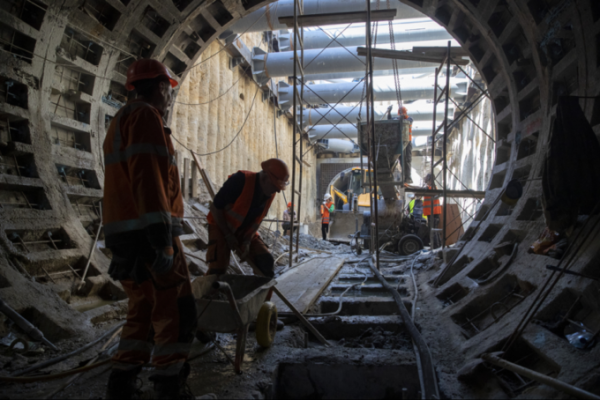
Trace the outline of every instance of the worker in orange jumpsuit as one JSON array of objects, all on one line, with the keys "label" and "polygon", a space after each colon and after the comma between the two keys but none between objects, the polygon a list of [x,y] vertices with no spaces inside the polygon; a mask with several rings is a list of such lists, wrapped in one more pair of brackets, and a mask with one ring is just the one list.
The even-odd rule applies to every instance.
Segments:
[{"label": "worker in orange jumpsuit", "polygon": [[331,222],[330,217],[330,213],[334,211],[335,207],[330,194],[326,193],[324,196],[324,201],[320,208],[322,219],[322,232],[323,240],[327,240],[327,235],[329,230],[329,226]]},{"label": "worker in orange jumpsuit", "polygon": [[110,277],[120,281],[129,300],[127,321],[123,328],[117,353],[113,358],[106,398],[137,398],[141,396],[136,380],[142,366],[151,360],[155,370],[150,378],[153,382],[157,398],[189,398],[185,383],[189,370],[187,360],[196,327],[196,307],[191,291],[189,274],[179,236],[183,234],[181,221],[184,212],[179,173],[175,162],[174,151],[169,129],[164,126],[163,118],[172,101],[173,89],[177,84],[163,64],[153,59],[142,59],[132,63],[127,72],[126,88],[130,91],[135,89],[137,97],[119,110],[111,122],[104,144],[105,175],[103,219],[106,244],[113,254],[109,270]]},{"label": "worker in orange jumpsuit", "polygon": [[[431,208],[432,204],[432,196],[425,196],[423,203],[423,216],[427,218],[429,223],[432,228],[437,228],[439,224],[440,218],[441,213],[442,215],[442,209],[439,198],[433,198],[433,217]],[[429,190],[435,190],[436,188],[434,180],[431,174],[427,174],[424,180],[426,185]],[[435,242],[432,244],[432,248],[436,248],[440,246],[441,242],[438,234],[434,235]]]},{"label": "worker in orange jumpsuit", "polygon": [[209,224],[209,244],[207,252],[207,260],[209,267],[207,274],[224,274],[229,266],[231,250],[237,251],[242,260],[249,259],[266,277],[274,277],[274,259],[267,247],[258,234],[258,229],[262,221],[267,214],[276,194],[285,189],[288,184],[290,174],[286,163],[280,159],[272,158],[261,163],[262,171],[258,172],[240,171],[230,176],[216,195],[210,207],[210,212],[207,219]]}]

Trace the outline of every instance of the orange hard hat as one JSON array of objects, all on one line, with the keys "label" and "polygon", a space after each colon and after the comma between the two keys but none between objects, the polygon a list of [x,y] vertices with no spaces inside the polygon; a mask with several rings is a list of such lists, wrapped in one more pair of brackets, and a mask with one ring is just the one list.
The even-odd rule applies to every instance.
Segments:
[{"label": "orange hard hat", "polygon": [[407,108],[403,106],[399,108],[398,113],[399,115],[403,114],[401,115],[407,115],[408,113]]},{"label": "orange hard hat", "polygon": [[127,78],[125,86],[128,91],[132,91],[136,88],[131,84],[139,80],[152,79],[162,76],[168,78],[173,88],[179,84],[170,74],[166,66],[157,60],[153,59],[140,59],[130,65],[127,71]]},{"label": "orange hard hat", "polygon": [[291,207],[292,205],[292,203],[290,202],[288,202],[287,207]]},{"label": "orange hard hat", "polygon": [[286,163],[282,160],[277,158],[272,158],[261,163],[262,170],[267,174],[273,184],[280,190],[284,190],[289,183],[288,181],[290,176],[288,167]]}]

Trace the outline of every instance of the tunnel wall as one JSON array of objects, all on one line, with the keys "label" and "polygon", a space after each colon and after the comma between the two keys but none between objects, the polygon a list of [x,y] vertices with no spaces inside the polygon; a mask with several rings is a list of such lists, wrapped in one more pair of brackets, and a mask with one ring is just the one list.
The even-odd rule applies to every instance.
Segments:
[{"label": "tunnel wall", "polygon": [[[225,52],[221,51],[222,45],[216,41],[204,52],[199,60],[197,68],[192,68],[181,86],[174,106],[171,127],[177,138],[189,149],[201,154],[209,153],[225,148],[221,152],[200,158],[217,188],[221,186],[229,175],[239,170],[259,171],[261,161],[278,156],[292,166],[292,126],[286,116],[278,116],[277,110],[271,101],[262,99],[262,92],[251,77],[239,67],[230,68],[231,57]],[[303,166],[303,207],[301,218],[305,223],[315,222],[316,214],[315,202],[316,198],[315,163],[314,151],[310,151],[303,157],[312,167]],[[188,151],[177,142],[176,149],[182,155],[178,158],[180,171],[190,177],[193,160]],[[278,195],[269,213],[270,218],[281,218],[290,194],[288,189],[286,196]],[[245,35],[244,40],[249,46],[267,45],[261,41],[262,33],[254,33]],[[244,126],[238,138],[233,140],[242,125]],[[230,147],[224,148],[230,143]]]},{"label": "tunnel wall", "polygon": [[[123,100],[126,67],[138,56],[153,57],[165,62],[182,80],[219,34],[242,16],[268,3],[260,1],[146,0],[69,0],[36,3],[42,7],[24,13],[18,7],[0,10],[0,35],[4,43],[0,52],[0,122],[5,132],[14,127],[14,137],[4,133],[3,162],[10,164],[0,172],[0,195],[6,205],[0,211],[0,241],[4,257],[1,262],[0,296],[59,338],[83,332],[85,325],[80,315],[65,305],[51,284],[34,283],[23,277],[22,268],[32,275],[43,275],[42,265],[51,273],[64,271],[87,259],[99,219],[96,207],[102,195],[103,170],[100,149],[106,126]],[[539,208],[541,181],[527,181],[523,197],[513,209],[500,212],[501,204],[494,205],[506,182],[515,176],[539,177],[559,95],[598,96],[600,89],[600,1],[588,0],[402,0],[439,22],[466,48],[488,86],[494,107],[498,144],[503,156],[497,156],[484,205],[491,210],[463,250],[465,257],[448,275],[448,280],[424,292],[421,310],[436,317],[423,321],[422,327],[434,355],[445,395],[461,398],[463,389],[453,378],[459,369],[486,351],[499,349],[532,302],[548,274],[544,265],[555,262],[547,257],[528,254],[526,249],[545,227]],[[530,324],[521,340],[522,349],[542,360],[532,368],[550,367],[559,379],[591,389],[597,388],[598,373],[595,368],[599,347],[582,353],[542,326]],[[581,301],[580,307],[594,316],[599,312],[596,283],[582,278],[562,279],[543,305],[539,319],[552,319],[560,309],[560,304]],[[523,298],[481,332],[465,335],[460,325],[481,305],[493,304],[506,288],[519,290]],[[478,284],[472,277],[487,268],[485,261],[496,246],[505,241],[521,243],[513,263],[489,284]],[[597,244],[583,246],[575,258],[575,272],[597,273]],[[591,98],[581,103],[596,132],[600,132],[600,101]],[[92,257],[99,288],[108,284],[101,279],[107,265],[107,258],[97,250]],[[445,308],[441,299],[453,288],[461,296]],[[17,237],[46,243],[24,250]],[[532,387],[539,397],[557,396],[547,388]],[[222,166],[214,165],[215,174],[223,179]],[[61,242],[50,243],[48,232]],[[599,329],[593,319],[588,323]],[[78,142],[78,146],[60,144]]]}]

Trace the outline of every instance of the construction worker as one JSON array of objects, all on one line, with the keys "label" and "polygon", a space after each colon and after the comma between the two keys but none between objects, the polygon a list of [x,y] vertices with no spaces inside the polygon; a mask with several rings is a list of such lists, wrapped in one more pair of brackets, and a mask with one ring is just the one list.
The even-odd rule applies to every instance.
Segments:
[{"label": "construction worker", "polygon": [[[284,237],[285,236],[290,234],[286,232],[289,232],[293,228],[295,232],[297,228],[297,227],[293,226],[293,224],[296,218],[296,214],[292,209],[292,203],[288,201],[287,208],[283,213],[283,221],[282,227],[284,232],[283,233]],[[292,217],[293,214],[293,219]]]},{"label": "construction worker", "polygon": [[290,174],[285,162],[276,158],[262,162],[260,172],[240,171],[230,176],[216,195],[210,209],[208,217],[209,229],[209,244],[207,254],[207,260],[209,267],[207,274],[224,274],[229,266],[231,250],[237,251],[242,260],[249,259],[266,277],[274,277],[274,259],[265,244],[257,233],[259,226],[266,215],[276,195],[287,186]]},{"label": "construction worker", "polygon": [[163,118],[171,104],[174,87],[178,84],[163,64],[154,59],[142,59],[132,63],[127,72],[126,89],[137,93],[137,97],[119,110],[109,127],[103,147],[105,164],[104,201],[103,218],[106,247],[112,251],[113,256],[108,273],[114,279],[120,281],[129,300],[127,321],[123,328],[117,353],[112,359],[112,371],[108,380],[107,398],[137,398],[141,395],[136,380],[142,366],[151,360],[154,370],[150,377],[158,399],[191,397],[185,383],[190,370],[187,360],[196,327],[196,307],[191,291],[189,274],[179,236],[183,234],[181,221],[184,213],[179,174],[174,157],[175,153],[168,128],[164,127]]},{"label": "construction worker", "polygon": [[407,193],[408,197],[412,199],[409,203],[409,214],[415,219],[422,219],[423,215],[423,202],[421,198],[419,197],[415,197],[413,193]]},{"label": "construction worker", "polygon": [[330,213],[334,211],[335,207],[330,194],[326,192],[323,203],[321,206],[322,226],[322,230],[323,240],[327,240],[327,235],[329,230],[330,218]]},{"label": "construction worker", "polygon": [[404,163],[403,167],[404,175],[404,183],[409,184],[414,183],[411,177],[412,157],[412,129],[413,119],[408,116],[408,112],[406,107],[401,106],[398,111],[399,119],[403,120],[407,120],[409,123],[408,127],[409,131],[408,139],[407,143],[404,143]]},{"label": "construction worker", "polygon": [[[439,198],[435,198],[433,201],[433,217],[430,219],[431,215],[432,196],[425,196],[423,203],[423,216],[427,217],[429,225],[433,228],[437,228],[439,224],[440,216],[442,213],[442,209]],[[435,190],[436,188],[434,180],[432,174],[427,174],[424,180],[427,186],[428,190]],[[434,243],[434,247],[438,247],[438,243]]]}]

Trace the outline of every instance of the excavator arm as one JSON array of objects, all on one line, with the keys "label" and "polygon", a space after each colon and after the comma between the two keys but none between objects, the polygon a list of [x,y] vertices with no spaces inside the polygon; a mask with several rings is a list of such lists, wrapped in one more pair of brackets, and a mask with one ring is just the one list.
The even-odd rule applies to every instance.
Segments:
[{"label": "excavator arm", "polygon": [[340,198],[343,202],[345,204],[349,203],[348,202],[348,197],[342,192],[336,188],[332,185],[330,188],[332,198],[333,198],[335,204],[335,198],[336,196]]}]

